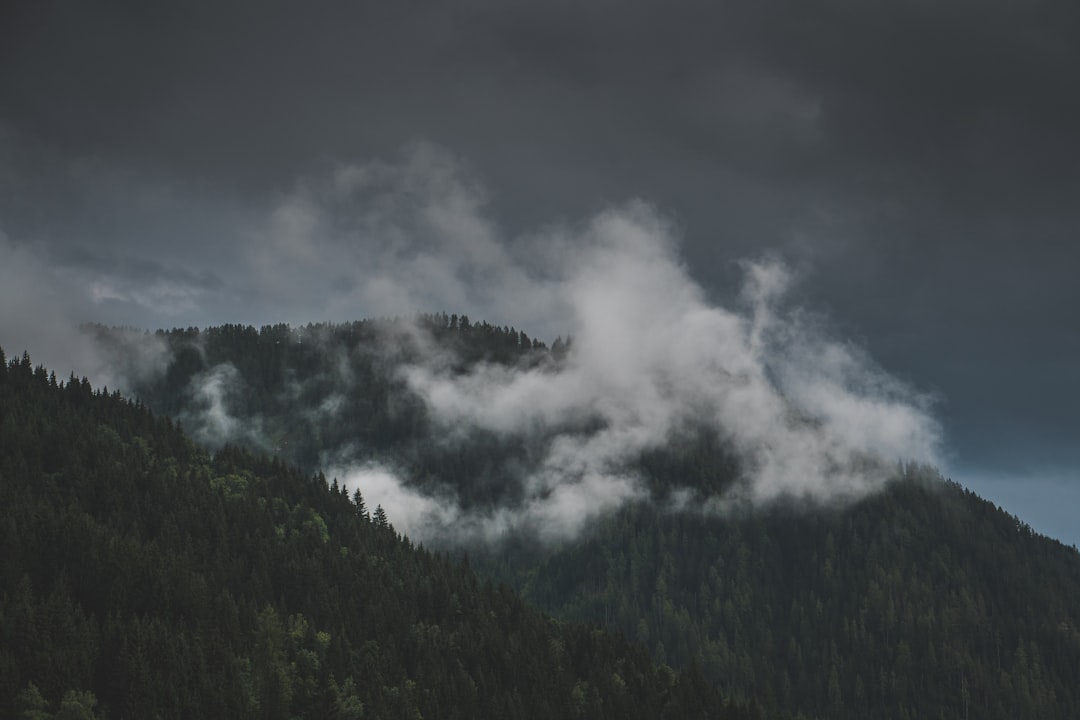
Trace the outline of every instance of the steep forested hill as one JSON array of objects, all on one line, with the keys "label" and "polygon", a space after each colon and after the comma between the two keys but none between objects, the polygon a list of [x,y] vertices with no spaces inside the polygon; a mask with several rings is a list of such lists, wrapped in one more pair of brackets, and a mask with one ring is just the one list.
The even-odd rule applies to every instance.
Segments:
[{"label": "steep forested hill", "polygon": [[[300,328],[278,325],[259,328],[235,325],[162,331],[152,334],[94,326],[89,328],[121,373],[132,377],[132,392],[155,411],[178,419],[195,438],[216,447],[228,440],[256,447],[314,471],[328,454],[389,458],[411,469],[414,482],[433,482],[449,473],[466,502],[493,502],[509,484],[499,474],[507,465],[493,460],[525,456],[524,448],[489,434],[462,446],[430,441],[438,431],[430,422],[422,400],[409,391],[399,369],[437,351],[461,371],[483,361],[511,366],[558,363],[566,347],[560,339],[550,348],[518,331],[470,321],[467,317],[426,316],[414,320],[369,320],[339,325],[311,325]],[[157,352],[165,363],[148,373],[145,356]]]},{"label": "steep forested hill", "polygon": [[304,474],[279,460],[229,447],[210,455],[187,438],[174,423],[119,395],[93,390],[86,380],[60,381],[24,356],[9,363],[0,356],[0,717],[216,718],[750,717],[758,714],[725,705],[715,690],[693,673],[681,675],[653,664],[642,650],[594,629],[552,621],[527,607],[511,590],[478,580],[466,565],[419,548],[397,534],[384,515],[320,476]]},{"label": "steep forested hill", "polygon": [[[1080,552],[1036,534],[1016,518],[924,468],[900,468],[884,492],[850,505],[802,507],[794,501],[717,513],[673,512],[662,502],[632,503],[596,522],[573,542],[538,547],[522,539],[471,549],[474,566],[517,587],[531,600],[562,618],[600,622],[648,645],[658,661],[698,670],[728,693],[789,712],[821,717],[1074,718],[1080,715]],[[410,322],[368,321],[336,326],[187,329],[142,336],[158,343],[169,360],[165,372],[145,375],[137,393],[150,405],[175,416],[210,444],[230,438],[266,448],[315,470],[326,452],[392,459],[414,487],[433,491],[450,486],[465,507],[513,506],[518,500],[506,475],[527,466],[534,454],[529,439],[474,431],[465,442],[441,443],[421,399],[411,392],[398,370],[433,352],[463,372],[478,362],[558,369],[568,345],[561,341],[549,348],[514,330],[437,315]],[[639,459],[635,467],[656,501],[678,486],[711,495],[728,487],[738,472],[737,462],[714,435],[692,429]],[[131,358],[132,335],[95,329],[117,358]]]},{"label": "steep forested hill", "polygon": [[765,705],[834,718],[896,717],[1071,718],[1080,710],[1080,558],[1075,550],[1032,533],[1030,528],[957,485],[912,474],[897,480],[886,492],[849,509],[810,513],[780,507],[728,519],[664,513],[639,505],[607,521],[585,539],[560,551],[520,574],[526,597],[561,617],[602,622],[650,645],[658,660],[684,667],[695,666],[729,691],[760,698]]}]

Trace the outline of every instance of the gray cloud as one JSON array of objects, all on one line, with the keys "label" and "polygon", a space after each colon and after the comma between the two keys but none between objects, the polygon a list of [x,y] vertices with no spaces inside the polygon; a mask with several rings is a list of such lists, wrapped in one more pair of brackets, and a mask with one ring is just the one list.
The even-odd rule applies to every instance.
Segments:
[{"label": "gray cloud", "polygon": [[[590,517],[648,493],[628,466],[644,451],[660,447],[687,423],[704,422],[733,446],[745,469],[739,494],[758,502],[790,495],[819,502],[854,499],[883,485],[901,459],[936,461],[941,434],[924,398],[882,371],[857,347],[830,339],[821,320],[782,303],[792,277],[778,260],[744,262],[746,279],[738,306],[732,310],[710,303],[679,257],[678,239],[671,223],[643,202],[607,210],[577,225],[556,225],[515,240],[501,238],[498,229],[481,215],[480,189],[458,175],[452,160],[431,146],[419,146],[400,165],[342,168],[315,194],[310,183],[283,201],[289,243],[266,245],[291,261],[275,258],[267,265],[296,268],[298,263],[319,276],[355,257],[351,286],[368,306],[403,309],[447,301],[525,326],[561,326],[575,338],[564,365],[526,370],[484,364],[465,375],[452,371],[440,355],[404,371],[409,386],[426,401],[445,438],[467,438],[472,428],[504,435],[542,438],[543,454],[538,466],[521,477],[524,505],[477,514],[463,511],[453,498],[426,498],[397,481],[393,471],[366,463],[357,469],[337,468],[347,484],[359,486],[372,504],[383,503],[399,528],[428,539],[463,527],[488,538],[517,527],[536,530],[548,540],[575,534]],[[323,231],[332,221],[346,228],[342,235]],[[302,238],[303,258],[298,260],[291,241]],[[599,425],[595,431],[581,432],[583,420]],[[271,220],[276,230],[281,210]]]},{"label": "gray cloud", "polygon": [[189,433],[199,442],[216,449],[228,443],[239,443],[267,449],[263,436],[261,418],[246,416],[240,420],[231,413],[230,406],[244,391],[244,381],[237,369],[230,363],[221,363],[192,378],[187,391],[191,401],[178,419]]},{"label": "gray cloud", "polygon": [[84,331],[83,324],[93,319],[86,309],[105,299],[95,295],[101,288],[64,266],[51,263],[48,255],[39,244],[19,244],[11,241],[0,228],[0,342],[9,354],[30,351],[35,364],[43,364],[62,376],[70,373],[93,378],[96,385],[128,391],[139,380],[164,371],[168,358],[165,348],[157,338],[139,333],[138,341],[125,348],[108,347],[96,341],[92,332]]},{"label": "gray cloud", "polygon": [[[974,467],[971,476],[1077,467],[1079,377],[1076,326],[1080,169],[1080,106],[1074,88],[1080,75],[1080,6],[1067,0],[854,3],[847,0],[541,3],[470,0],[452,3],[294,5],[281,2],[185,3],[146,11],[121,2],[7,4],[0,11],[0,220],[10,248],[37,257],[36,297],[47,314],[144,326],[347,319],[373,314],[348,265],[320,278],[300,255],[297,277],[254,264],[254,238],[270,243],[269,209],[327,192],[335,167],[348,158],[379,158],[392,167],[402,145],[424,137],[464,158],[488,186],[483,215],[503,239],[520,238],[551,222],[569,225],[640,196],[661,209],[678,227],[688,271],[712,302],[730,306],[739,273],[735,260],[779,249],[802,277],[791,297],[827,310],[843,336],[856,336],[886,368],[947,397],[941,410],[959,465]],[[485,291],[466,286],[451,301],[485,308]],[[30,329],[13,317],[0,330],[6,348]],[[447,280],[416,257],[414,269],[435,283]],[[364,263],[345,247],[333,250],[341,262]],[[59,368],[71,366],[79,353],[60,354]],[[511,247],[513,264],[534,269]],[[19,300],[3,297],[8,317]],[[98,303],[87,293],[98,282]]]}]

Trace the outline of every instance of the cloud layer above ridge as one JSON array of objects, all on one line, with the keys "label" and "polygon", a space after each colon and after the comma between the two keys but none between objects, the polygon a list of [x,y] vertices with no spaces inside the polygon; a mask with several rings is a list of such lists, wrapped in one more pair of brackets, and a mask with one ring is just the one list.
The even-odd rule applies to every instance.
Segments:
[{"label": "cloud layer above ridge", "polygon": [[[348,484],[369,485],[370,503],[383,503],[405,530],[423,535],[454,524],[488,537],[522,525],[551,538],[573,535],[589,517],[648,494],[629,466],[643,452],[661,447],[688,424],[707,425],[732,447],[744,471],[737,493],[757,503],[789,495],[821,502],[859,497],[881,486],[900,460],[935,461],[941,435],[926,398],[882,370],[857,346],[832,338],[823,319],[785,302],[793,272],[777,257],[743,261],[743,287],[731,308],[712,303],[681,261],[676,228],[645,202],[628,202],[578,223],[549,225],[523,238],[504,238],[483,215],[483,192],[454,159],[436,147],[417,145],[401,166],[347,167],[321,186],[304,185],[274,213],[270,248],[297,258],[294,243],[300,242],[314,276],[328,255],[311,249],[319,242],[331,244],[337,267],[360,266],[347,287],[364,306],[391,309],[413,307],[462,309],[475,316],[574,337],[564,363],[526,369],[487,364],[461,375],[437,355],[405,370],[405,377],[448,436],[466,437],[471,429],[508,436],[543,437],[543,460],[523,477],[524,505],[467,518],[452,497],[425,499],[389,480],[395,473],[381,465],[341,470]],[[584,420],[595,428],[581,432]]]}]

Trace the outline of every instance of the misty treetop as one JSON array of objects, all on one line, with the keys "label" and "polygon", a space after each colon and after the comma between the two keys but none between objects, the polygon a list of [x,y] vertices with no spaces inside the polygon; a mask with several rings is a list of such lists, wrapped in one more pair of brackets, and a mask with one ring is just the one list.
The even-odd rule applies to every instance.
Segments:
[{"label": "misty treetop", "polygon": [[466,448],[441,441],[423,399],[411,390],[401,369],[420,362],[438,362],[448,372],[463,373],[480,363],[529,368],[558,365],[563,359],[571,341],[557,338],[551,347],[513,328],[472,321],[466,316],[435,314],[407,319],[367,320],[344,324],[314,324],[303,327],[226,325],[204,329],[190,328],[148,333],[97,326],[86,327],[128,380],[130,392],[158,412],[175,417],[197,439],[214,448],[232,441],[275,454],[312,471],[373,456],[410,469],[408,480],[432,490],[444,475],[470,475],[474,482],[458,489],[466,506],[513,499],[515,466],[529,462],[525,439],[501,437],[498,433],[477,431]]},{"label": "misty treetop", "polygon": [[[720,334],[700,346],[679,336],[667,352],[642,335],[643,359],[619,332],[608,347],[590,331],[586,341],[555,339],[550,348],[521,331],[444,313],[333,325],[189,328],[143,334],[94,326],[89,329],[127,379],[127,388],[154,409],[177,418],[196,439],[212,447],[233,441],[276,454],[309,470],[341,475],[343,482],[383,488],[400,527],[432,541],[469,533],[484,537],[522,531],[558,539],[572,536],[594,517],[648,494],[659,501],[715,502],[730,494],[768,501],[784,494],[806,496],[817,502],[848,501],[880,487],[892,471],[896,446],[866,446],[881,424],[922,438],[923,415],[891,395],[893,386],[826,342],[843,373],[871,383],[882,398],[864,397],[829,380],[817,390],[835,388],[841,404],[878,417],[866,419],[869,430],[852,432],[853,418],[836,422],[804,412],[783,394],[754,350],[755,321],[707,307],[700,312],[708,322],[696,335]],[[757,285],[777,285],[768,267],[749,274]],[[653,472],[677,456],[686,473]],[[715,343],[734,346],[725,357],[705,358]],[[794,325],[780,334],[802,337]]]}]

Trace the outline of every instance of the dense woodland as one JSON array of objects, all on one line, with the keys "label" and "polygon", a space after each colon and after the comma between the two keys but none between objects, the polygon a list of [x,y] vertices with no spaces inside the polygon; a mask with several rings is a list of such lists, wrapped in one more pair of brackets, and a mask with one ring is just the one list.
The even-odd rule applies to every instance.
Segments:
[{"label": "dense woodland", "polygon": [[647,506],[634,506],[606,522],[587,538],[521,573],[525,597],[563,618],[601,622],[649,645],[658,661],[681,667],[695,667],[726,690],[780,708],[834,718],[896,717],[1075,718],[1080,710],[1080,558],[1075,550],[1032,533],[1030,528],[957,485],[913,474],[897,481],[884,493],[848,510],[810,513],[783,507],[741,518],[718,519],[686,514],[663,514]]},{"label": "dense woodland", "polygon": [[267,718],[762,717],[752,706],[730,706],[698,675],[655,665],[642,649],[592,627],[555,621],[530,608],[510,589],[481,580],[461,561],[417,547],[396,533],[381,508],[368,509],[362,497],[267,455],[227,446],[211,454],[191,441],[169,418],[153,415],[142,403],[100,390],[73,376],[63,382],[24,355],[8,363],[0,350],[0,718]]},{"label": "dense woodland", "polygon": [[[631,505],[598,523],[574,542],[545,548],[518,536],[496,546],[470,549],[471,566],[483,576],[508,585],[564,622],[588,621],[622,633],[652,650],[654,661],[700,675],[726,695],[775,713],[824,718],[1074,718],[1080,716],[1080,552],[1032,532],[1023,522],[924,468],[900,467],[886,491],[852,506],[807,509],[794,502],[734,511],[723,517],[661,511],[662,503]],[[151,333],[90,328],[127,376],[141,378],[131,389],[149,407],[175,418],[198,439],[213,446],[231,440],[316,472],[328,456],[390,458],[417,488],[451,489],[466,507],[518,503],[510,476],[534,461],[536,438],[473,433],[466,442],[442,443],[421,399],[410,393],[398,370],[434,353],[455,373],[484,362],[557,370],[571,344],[560,339],[549,347],[516,331],[443,314],[402,321],[365,321],[341,325],[193,328]],[[640,457],[635,468],[658,501],[676,485],[716,494],[733,482],[739,466],[715,432],[699,427]],[[149,346],[163,359],[155,370],[146,370]]]}]

